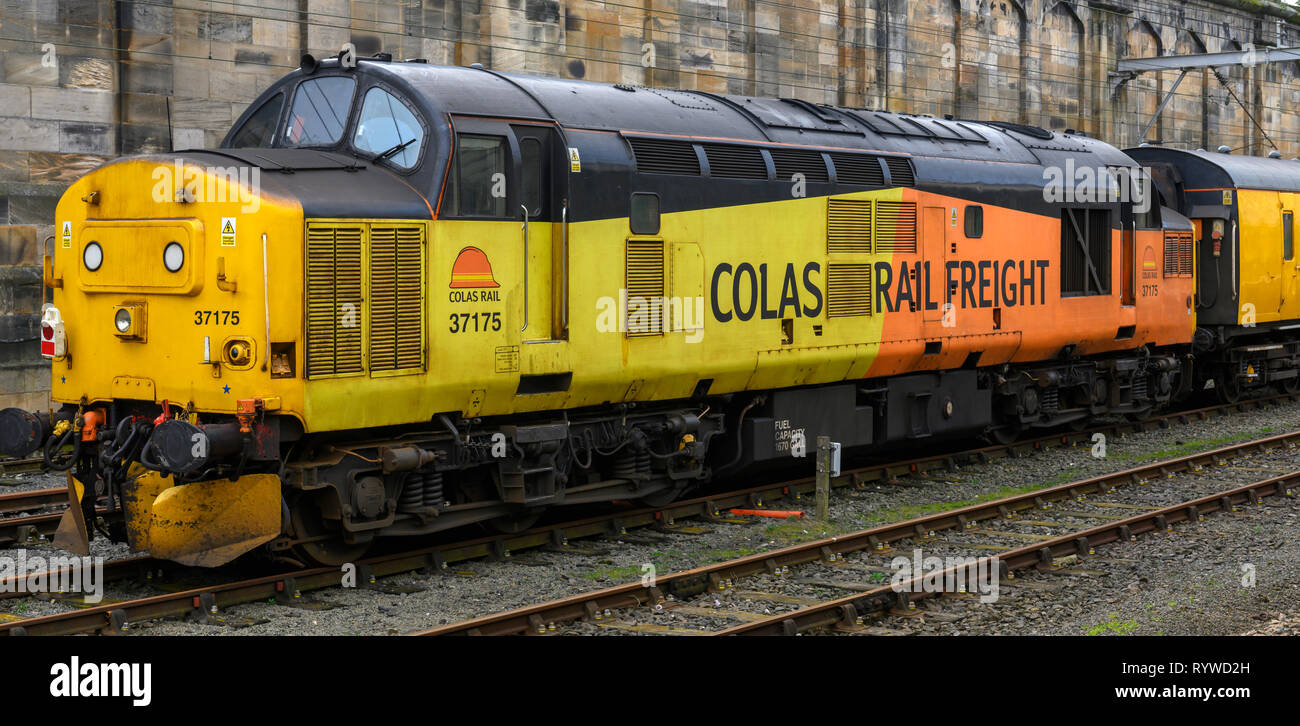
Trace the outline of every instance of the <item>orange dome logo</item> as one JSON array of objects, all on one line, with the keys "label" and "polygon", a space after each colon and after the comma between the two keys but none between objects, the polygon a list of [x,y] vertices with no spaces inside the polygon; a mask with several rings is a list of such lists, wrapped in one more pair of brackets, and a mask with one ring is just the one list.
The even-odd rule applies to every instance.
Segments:
[{"label": "orange dome logo", "polygon": [[494,279],[489,259],[485,253],[477,247],[470,246],[462,249],[453,264],[450,288],[498,288],[499,284]]}]

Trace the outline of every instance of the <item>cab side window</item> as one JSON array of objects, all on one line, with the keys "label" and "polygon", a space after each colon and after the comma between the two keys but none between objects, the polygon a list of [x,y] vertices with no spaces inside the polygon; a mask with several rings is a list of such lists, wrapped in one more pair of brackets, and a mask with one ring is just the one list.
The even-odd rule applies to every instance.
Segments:
[{"label": "cab side window", "polygon": [[284,137],[284,145],[291,147],[316,146],[332,146],[341,139],[348,119],[355,83],[354,78],[334,76],[310,79],[301,83],[296,90]]},{"label": "cab side window", "polygon": [[497,136],[461,134],[457,138],[456,147],[449,176],[446,204],[448,215],[464,217],[506,217],[508,149],[505,137]]},{"label": "cab side window", "polygon": [[253,114],[249,118],[232,138],[229,144],[230,148],[254,148],[271,146],[284,99],[283,93],[276,95],[266,102]]},{"label": "cab side window", "polygon": [[371,88],[365,95],[352,145],[358,150],[373,155],[391,154],[388,158],[391,163],[402,169],[411,169],[419,159],[425,130],[415,113],[396,97],[380,88]]}]

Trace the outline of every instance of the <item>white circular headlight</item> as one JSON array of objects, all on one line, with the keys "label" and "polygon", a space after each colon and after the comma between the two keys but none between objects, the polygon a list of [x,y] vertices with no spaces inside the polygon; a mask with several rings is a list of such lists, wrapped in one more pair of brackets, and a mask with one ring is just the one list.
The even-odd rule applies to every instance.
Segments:
[{"label": "white circular headlight", "polygon": [[98,270],[102,264],[103,260],[103,252],[101,246],[96,242],[92,241],[87,244],[83,251],[83,262],[87,270],[92,271]]},{"label": "white circular headlight", "polygon": [[184,250],[181,244],[173,241],[167,244],[164,250],[163,261],[167,270],[171,272],[177,272],[182,266],[184,262]]},{"label": "white circular headlight", "polygon": [[130,312],[126,309],[120,309],[115,313],[114,323],[117,329],[121,333],[125,333],[130,329],[132,321]]}]

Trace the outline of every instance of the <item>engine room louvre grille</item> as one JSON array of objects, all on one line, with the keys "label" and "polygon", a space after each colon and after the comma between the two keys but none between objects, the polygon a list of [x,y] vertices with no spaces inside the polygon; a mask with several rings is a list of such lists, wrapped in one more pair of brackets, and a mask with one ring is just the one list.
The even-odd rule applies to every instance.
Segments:
[{"label": "engine room louvre grille", "polygon": [[827,270],[827,317],[832,318],[870,315],[872,298],[871,273],[871,264],[829,264]]},{"label": "engine room louvre grille", "polygon": [[423,363],[423,292],[422,257],[424,238],[424,226],[397,227],[373,226],[370,233],[370,298],[369,358],[371,371],[389,371],[421,368]]},{"label": "engine room louvre grille", "polygon": [[312,224],[308,226],[306,257],[306,365],[308,378],[359,373],[363,371],[362,350],[362,245],[365,227],[358,225],[337,226]]},{"label": "engine room louvre grille", "polygon": [[626,248],[626,276],[627,308],[626,337],[640,337],[661,335],[663,331],[663,300],[665,293],[664,245],[662,241],[628,241]]},{"label": "engine room louvre grille", "polygon": [[884,186],[884,176],[877,157],[868,155],[846,154],[835,153],[830,155],[836,170],[838,184],[845,184],[867,186]]},{"label": "engine room louvre grille", "polygon": [[903,157],[885,157],[885,161],[891,176],[891,182],[893,186],[906,186],[910,187],[915,185],[915,176],[910,159]]},{"label": "engine room louvre grille", "polygon": [[916,203],[909,202],[877,201],[876,205],[875,232],[875,252],[880,253],[915,253],[917,249],[917,222]]},{"label": "engine room louvre grille", "polygon": [[712,177],[746,179],[768,179],[766,165],[761,152],[758,148],[741,146],[706,144],[704,148]]},{"label": "engine room louvre grille", "polygon": [[1191,231],[1177,230],[1167,230],[1164,236],[1164,277],[1193,276],[1193,236]]},{"label": "engine room louvre grille", "polygon": [[802,173],[806,182],[829,182],[829,176],[824,159],[819,152],[800,150],[774,148],[769,150],[773,160],[778,181],[791,181],[795,173]]},{"label": "engine room louvre grille", "polygon": [[871,253],[872,200],[828,199],[827,228],[827,253]]},{"label": "engine room louvre grille", "polygon": [[639,138],[629,138],[636,159],[637,169],[639,173],[652,173],[694,175],[699,175],[701,171],[698,158],[692,144],[687,142]]}]

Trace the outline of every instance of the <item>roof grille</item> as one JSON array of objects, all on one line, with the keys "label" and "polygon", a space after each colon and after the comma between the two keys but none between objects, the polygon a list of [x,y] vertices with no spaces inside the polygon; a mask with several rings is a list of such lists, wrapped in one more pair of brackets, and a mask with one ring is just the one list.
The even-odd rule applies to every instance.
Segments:
[{"label": "roof grille", "polygon": [[911,160],[905,157],[885,157],[885,161],[890,173],[893,186],[915,186],[915,177],[912,165]]},{"label": "roof grille", "polygon": [[838,184],[845,184],[871,186],[884,186],[884,177],[877,157],[868,155],[847,154],[835,153],[831,157],[836,170]]},{"label": "roof grille", "polygon": [[816,182],[829,182],[829,176],[824,160],[819,152],[785,149],[769,149],[774,162],[778,180],[785,181],[791,180],[794,174],[799,173],[804,175],[805,181]]},{"label": "roof grille", "polygon": [[707,144],[704,148],[709,164],[711,177],[747,179],[768,179],[767,168],[760,149],[754,147]]},{"label": "roof grille", "polygon": [[698,158],[692,144],[687,142],[640,138],[629,138],[636,160],[638,173],[650,173],[696,175],[701,173]]}]

